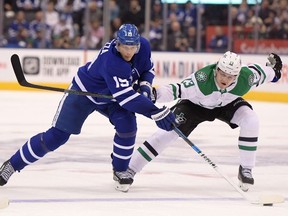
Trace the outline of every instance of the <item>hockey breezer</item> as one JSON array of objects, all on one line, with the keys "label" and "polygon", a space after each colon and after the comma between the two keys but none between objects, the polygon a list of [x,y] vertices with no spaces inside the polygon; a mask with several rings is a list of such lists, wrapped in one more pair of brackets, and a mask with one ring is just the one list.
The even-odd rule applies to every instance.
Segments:
[{"label": "hockey breezer", "polygon": [[79,91],[70,89],[66,89],[54,87],[39,85],[33,84],[28,82],[25,77],[24,74],[20,61],[19,57],[17,54],[13,54],[11,57],[11,63],[18,82],[21,86],[33,88],[37,89],[41,89],[45,90],[61,92],[72,94],[88,96],[96,97],[101,98],[106,98],[111,99],[113,98],[112,95],[107,95],[89,92]]},{"label": "hockey breezer", "polygon": [[224,178],[236,191],[240,193],[243,198],[252,204],[265,205],[269,205],[277,203],[283,203],[285,198],[279,195],[264,195],[260,196],[257,200],[253,200],[244,193],[228,176],[224,174],[214,162],[206,155],[189,139],[183,134],[181,130],[179,130],[175,125],[174,130],[188,145],[189,145],[210,165],[214,168],[214,170]]}]

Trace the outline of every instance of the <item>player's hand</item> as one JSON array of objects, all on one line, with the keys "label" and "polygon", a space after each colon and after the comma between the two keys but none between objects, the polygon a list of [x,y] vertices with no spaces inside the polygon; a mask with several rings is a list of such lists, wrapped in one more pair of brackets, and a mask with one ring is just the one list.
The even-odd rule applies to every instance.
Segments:
[{"label": "player's hand", "polygon": [[154,95],[153,90],[154,89],[149,82],[145,81],[141,81],[143,82],[140,82],[140,93],[149,99],[154,103],[155,103],[156,99]]},{"label": "player's hand", "polygon": [[175,115],[171,112],[169,108],[164,106],[164,107],[156,111],[151,114],[151,118],[155,121],[158,127],[164,130],[169,131],[173,130],[174,126],[175,125],[176,125]]},{"label": "player's hand", "polygon": [[278,55],[274,53],[270,53],[268,57],[268,61],[270,61],[266,64],[270,66],[271,66],[275,72],[275,76],[273,80],[271,81],[273,82],[277,82],[281,77],[282,64],[282,60],[281,59],[279,55],[278,57]]}]

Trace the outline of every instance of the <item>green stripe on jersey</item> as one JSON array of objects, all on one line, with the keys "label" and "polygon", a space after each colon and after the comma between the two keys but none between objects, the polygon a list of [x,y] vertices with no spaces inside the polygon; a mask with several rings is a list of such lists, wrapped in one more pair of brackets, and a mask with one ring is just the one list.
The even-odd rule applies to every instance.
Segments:
[{"label": "green stripe on jersey", "polygon": [[178,97],[177,96],[177,88],[174,84],[170,84],[172,87],[173,95],[175,101]]}]

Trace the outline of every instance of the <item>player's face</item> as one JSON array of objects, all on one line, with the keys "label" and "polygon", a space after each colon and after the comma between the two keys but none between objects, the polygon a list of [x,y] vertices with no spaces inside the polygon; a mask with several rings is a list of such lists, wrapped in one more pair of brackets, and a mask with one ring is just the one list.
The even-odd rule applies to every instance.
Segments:
[{"label": "player's face", "polygon": [[127,45],[119,44],[118,46],[118,50],[120,53],[122,57],[125,61],[130,61],[136,52],[138,47],[137,45]]},{"label": "player's face", "polygon": [[220,68],[216,69],[216,77],[215,77],[217,84],[221,89],[225,89],[226,88],[233,82],[234,82],[237,76],[235,75],[231,75],[224,72],[220,69],[218,69]]}]

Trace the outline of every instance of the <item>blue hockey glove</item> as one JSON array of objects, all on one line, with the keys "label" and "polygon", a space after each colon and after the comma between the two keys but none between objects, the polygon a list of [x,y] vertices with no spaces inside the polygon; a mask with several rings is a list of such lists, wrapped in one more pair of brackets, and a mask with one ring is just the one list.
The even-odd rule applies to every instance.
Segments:
[{"label": "blue hockey glove", "polygon": [[273,80],[272,81],[272,82],[276,82],[281,78],[282,62],[281,58],[276,54],[274,53],[270,53],[268,57],[268,61],[270,61],[265,65],[270,66],[271,66],[275,72],[275,76]]},{"label": "blue hockey glove", "polygon": [[151,85],[150,83],[146,81],[142,81],[141,83],[140,81],[140,93],[149,99],[154,103],[155,103],[156,99],[154,95],[153,89],[155,91],[156,91]]},{"label": "blue hockey glove", "polygon": [[151,118],[155,121],[158,127],[164,130],[169,131],[173,130],[174,126],[175,125],[176,125],[175,115],[171,112],[169,108],[164,106],[164,107],[156,111],[151,114]]}]

